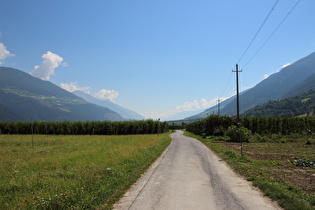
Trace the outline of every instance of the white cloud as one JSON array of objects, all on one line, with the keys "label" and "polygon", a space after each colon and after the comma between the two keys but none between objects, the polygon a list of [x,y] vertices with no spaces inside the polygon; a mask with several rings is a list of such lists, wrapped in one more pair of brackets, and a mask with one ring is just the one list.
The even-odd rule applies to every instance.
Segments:
[{"label": "white cloud", "polygon": [[180,105],[177,106],[176,109],[177,112],[190,111],[198,109],[200,109],[200,105],[198,101],[196,100],[195,100],[191,102],[185,102],[184,104]]},{"label": "white cloud", "polygon": [[[155,111],[151,111],[143,112],[139,111],[137,112],[149,119],[156,119],[160,118],[163,119],[168,117],[182,112],[191,111],[202,111],[213,106],[217,105],[218,101],[218,98],[215,98],[209,101],[207,101],[207,100],[203,98],[199,100],[189,101],[191,102],[186,102],[181,105],[176,106],[176,108],[170,111],[160,112]],[[220,98],[221,103],[222,102],[231,97],[231,96],[227,97],[224,97]]]},{"label": "white cloud", "polygon": [[13,54],[11,54],[6,48],[3,43],[0,43],[0,63],[1,65],[1,60],[3,60],[8,57],[13,56],[15,55]]},{"label": "white cloud", "polygon": [[217,99],[216,98],[209,101],[203,98],[198,101],[199,100],[195,100],[191,102],[185,102],[184,104],[176,106],[176,113],[182,112],[185,111],[192,111],[201,109],[205,109],[210,107],[216,104],[217,103]]},{"label": "white cloud", "polygon": [[41,65],[38,66],[38,65],[34,67],[34,68],[30,74],[43,80],[49,80],[51,75],[53,75],[56,67],[57,68],[60,65],[62,65],[63,58],[58,55],[48,51],[47,53],[42,55],[43,60],[41,64]]},{"label": "white cloud", "polygon": [[[268,74],[264,74],[263,78],[264,76],[264,79],[266,79],[271,75],[275,73],[279,73],[277,72],[281,71],[281,69],[279,70],[278,70],[273,73]],[[282,69],[289,66],[291,65],[291,63],[287,63],[287,64],[282,65]]]},{"label": "white cloud", "polygon": [[208,102],[207,101],[206,99],[202,98],[200,104],[201,102],[201,107],[204,108],[208,108],[214,105],[214,104],[217,100],[218,99],[214,99]]},{"label": "white cloud", "polygon": [[[168,117],[182,112],[191,111],[196,111],[200,110],[201,111],[211,107],[218,104],[218,98],[215,98],[209,101],[203,98],[199,100],[189,101],[191,102],[186,102],[181,105],[176,106],[176,108],[171,111],[162,112],[152,111],[151,111],[144,113],[140,111],[139,113],[140,113],[147,118],[156,119],[161,118],[163,119]],[[225,98],[220,98],[220,100],[221,102],[231,97],[223,97]]]},{"label": "white cloud", "polygon": [[284,68],[291,65],[291,63],[286,63],[288,64],[285,64],[281,67]]},{"label": "white cloud", "polygon": [[142,111],[138,112],[140,114],[146,118],[148,119],[152,119],[155,120],[161,118],[159,119],[163,118],[162,119],[169,116],[174,114],[174,112],[170,112],[162,113],[156,111],[140,112]]},{"label": "white cloud", "polygon": [[113,99],[118,97],[119,96],[119,92],[114,90],[110,90],[102,89],[93,96],[99,99],[102,100],[103,100],[107,99],[113,101],[114,101]]},{"label": "white cloud", "polygon": [[73,91],[79,90],[85,92],[85,93],[89,93],[89,89],[92,87],[79,87],[77,83],[78,82],[70,82],[68,83],[62,83],[60,84],[61,88],[62,88],[70,92],[75,92]]}]

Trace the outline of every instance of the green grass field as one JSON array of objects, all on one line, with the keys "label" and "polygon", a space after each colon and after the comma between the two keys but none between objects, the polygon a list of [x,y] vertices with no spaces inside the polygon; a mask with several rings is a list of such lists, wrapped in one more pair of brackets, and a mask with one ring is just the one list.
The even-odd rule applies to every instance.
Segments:
[{"label": "green grass field", "polygon": [[162,152],[168,146],[171,141],[167,134],[161,134],[159,135],[139,135],[117,136],[64,136],[50,135],[52,136],[38,135],[34,135],[34,148],[32,145],[32,135],[0,135],[0,209],[81,209],[85,208],[92,209],[110,209],[112,206]]}]

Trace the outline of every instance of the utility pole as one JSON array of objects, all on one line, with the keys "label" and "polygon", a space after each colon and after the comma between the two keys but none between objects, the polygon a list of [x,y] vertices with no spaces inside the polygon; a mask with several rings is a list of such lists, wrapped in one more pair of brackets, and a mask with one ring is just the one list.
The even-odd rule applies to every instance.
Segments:
[{"label": "utility pole", "polygon": [[240,121],[240,115],[239,100],[239,86],[238,73],[243,71],[241,69],[239,72],[238,68],[238,64],[236,64],[236,70],[234,71],[233,69],[232,72],[237,72],[236,73],[236,82],[237,98],[237,123],[239,127]]},{"label": "utility pole", "polygon": [[236,73],[236,82],[237,98],[237,117],[236,121],[238,129],[239,134],[239,138],[241,151],[241,155],[243,155],[243,145],[241,137],[240,124],[240,116],[239,99],[239,84],[238,73],[243,71],[241,69],[239,72],[238,68],[238,64],[236,64],[236,69],[235,71],[231,70]]},{"label": "utility pole", "polygon": [[218,114],[220,117],[220,104],[221,100],[219,99],[217,99],[218,103]]}]

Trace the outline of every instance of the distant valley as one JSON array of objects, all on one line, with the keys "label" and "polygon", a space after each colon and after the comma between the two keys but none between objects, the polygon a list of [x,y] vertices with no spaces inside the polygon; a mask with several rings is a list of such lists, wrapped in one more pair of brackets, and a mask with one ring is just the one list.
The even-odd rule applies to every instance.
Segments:
[{"label": "distant valley", "polygon": [[141,115],[135,112],[125,108],[107,99],[103,100],[100,100],[82,91],[77,91],[79,90],[73,92],[73,94],[74,94],[89,102],[105,107],[110,109],[118,113],[126,120],[143,120],[146,118]]},{"label": "distant valley", "polygon": [[[16,69],[4,67],[0,67],[0,121],[28,121],[32,120],[43,121],[105,121],[142,120],[146,118],[131,110],[125,108],[109,100],[100,100],[82,91],[75,91],[71,93],[57,86],[50,82],[38,79],[25,72]],[[311,115],[313,104],[312,105],[315,94],[309,90],[315,90],[315,52],[282,69],[278,72],[265,79],[252,88],[240,93],[240,111],[243,116],[284,116]],[[165,118],[165,120],[181,120],[179,119],[192,120],[201,119],[218,112],[216,105],[200,113],[192,112],[177,113],[176,115]],[[236,115],[236,100],[234,96],[220,103],[220,113],[223,115]]]},{"label": "distant valley", "polygon": [[117,112],[124,111],[120,114],[106,107],[89,102],[53,84],[53,83],[36,78],[27,73],[16,69],[4,67],[0,67],[0,121],[29,121],[33,120],[40,121],[108,121],[119,121],[133,119],[139,119],[143,117],[121,107]]}]

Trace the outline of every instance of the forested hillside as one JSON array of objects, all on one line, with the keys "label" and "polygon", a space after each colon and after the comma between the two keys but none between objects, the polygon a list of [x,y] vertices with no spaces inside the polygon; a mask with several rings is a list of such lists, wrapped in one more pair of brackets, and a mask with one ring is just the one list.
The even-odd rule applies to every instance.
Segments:
[{"label": "forested hillside", "polygon": [[261,105],[259,105],[245,112],[242,116],[257,116],[262,117],[277,116],[282,117],[299,116],[303,115],[304,116],[311,116],[315,115],[313,114],[315,110],[315,92],[314,88],[296,96],[281,100],[273,100],[268,102],[268,103]]}]

